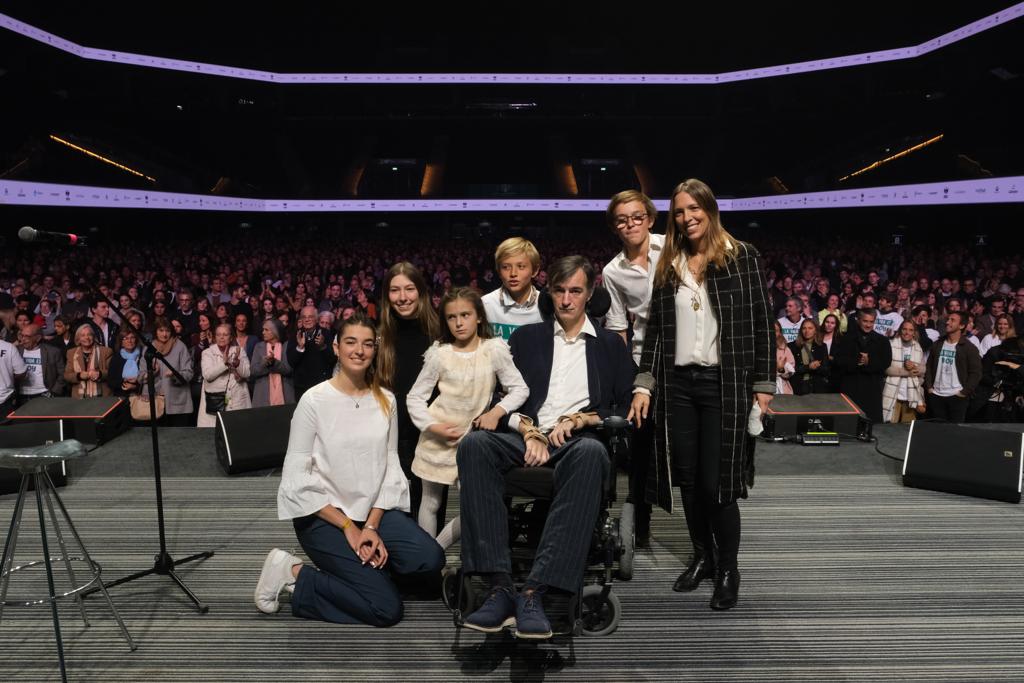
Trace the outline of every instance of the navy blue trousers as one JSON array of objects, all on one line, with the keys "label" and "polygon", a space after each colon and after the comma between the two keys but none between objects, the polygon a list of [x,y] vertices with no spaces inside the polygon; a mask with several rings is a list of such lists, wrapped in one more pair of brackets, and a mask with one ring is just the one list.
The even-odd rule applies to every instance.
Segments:
[{"label": "navy blue trousers", "polygon": [[377,530],[389,555],[385,569],[377,569],[363,564],[350,546],[342,530],[313,515],[293,520],[298,541],[316,567],[303,566],[298,576],[291,602],[293,614],[298,617],[348,624],[362,623],[377,626],[390,626],[400,622],[403,612],[401,596],[389,574],[426,574],[439,572],[445,563],[444,553],[436,541],[427,534],[404,512],[389,509],[384,514]]},{"label": "navy blue trousers", "polygon": [[[601,508],[604,481],[609,475],[611,465],[603,442],[586,433],[569,440],[559,448],[552,448],[547,466],[554,468],[554,495],[528,580],[574,593],[579,590],[596,521]],[[470,573],[511,573],[507,509],[504,502],[504,476],[511,468],[524,466],[525,445],[520,435],[500,432],[476,431],[467,435],[458,446],[457,459],[461,485],[460,502],[462,526],[461,557],[464,570]]]}]

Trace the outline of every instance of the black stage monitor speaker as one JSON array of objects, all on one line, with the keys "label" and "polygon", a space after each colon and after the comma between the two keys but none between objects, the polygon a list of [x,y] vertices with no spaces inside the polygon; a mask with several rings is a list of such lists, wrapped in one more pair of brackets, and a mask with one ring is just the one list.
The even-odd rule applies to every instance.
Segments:
[{"label": "black stage monitor speaker", "polygon": [[73,438],[88,444],[101,444],[112,439],[126,431],[130,425],[130,414],[128,402],[118,397],[99,397],[80,399],[61,397],[50,397],[33,399],[7,416],[16,423],[24,423],[46,421],[60,421],[63,425],[63,439]]},{"label": "black stage monitor speaker", "polygon": [[288,443],[291,419],[296,404],[231,411],[223,411],[217,414],[217,425],[215,431],[215,444],[218,459],[226,474],[236,474],[248,471],[282,466]]},{"label": "black stage monitor speaker", "polygon": [[[44,422],[17,423],[0,427],[0,448],[34,447],[63,440],[61,421],[46,421]],[[18,492],[22,473],[12,469],[0,468],[0,495]],[[48,471],[55,486],[65,486],[67,481],[66,468],[66,463],[62,462],[49,467]],[[35,486],[30,482],[30,490]]]},{"label": "black stage monitor speaker", "polygon": [[833,433],[855,437],[867,441],[871,436],[871,423],[861,409],[845,394],[837,393],[826,394],[788,395],[780,394],[775,396],[767,411],[764,420],[764,437],[770,439],[778,439],[811,433]]},{"label": "black stage monitor speaker", "polygon": [[916,421],[911,424],[907,443],[903,469],[903,484],[907,486],[1016,503],[1021,501],[1023,432],[1017,431],[1004,431],[936,422]]}]

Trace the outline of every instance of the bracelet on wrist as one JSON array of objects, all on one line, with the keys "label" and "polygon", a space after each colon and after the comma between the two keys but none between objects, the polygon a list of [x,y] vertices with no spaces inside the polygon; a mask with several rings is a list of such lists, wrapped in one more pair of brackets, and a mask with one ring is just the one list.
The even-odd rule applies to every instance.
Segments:
[{"label": "bracelet on wrist", "polygon": [[378,531],[377,527],[374,526],[368,523],[364,524],[363,529],[368,529],[373,531],[376,532]]}]

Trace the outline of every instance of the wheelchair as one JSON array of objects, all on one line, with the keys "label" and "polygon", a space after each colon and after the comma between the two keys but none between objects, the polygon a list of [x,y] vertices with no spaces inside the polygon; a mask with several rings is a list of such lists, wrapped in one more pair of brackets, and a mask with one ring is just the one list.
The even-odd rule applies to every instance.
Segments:
[{"label": "wheelchair", "polygon": [[[610,475],[605,482],[601,510],[597,517],[588,551],[587,567],[579,590],[572,596],[548,594],[544,596],[545,611],[551,621],[554,637],[568,637],[571,649],[571,638],[579,635],[594,637],[609,635],[617,629],[623,613],[619,597],[612,592],[613,579],[630,580],[633,572],[634,541],[632,515],[615,517],[611,509],[616,500],[616,475],[618,467],[628,459],[631,424],[620,416],[610,416],[597,426],[597,431],[604,442],[611,460]],[[518,583],[528,575],[543,531],[553,493],[554,469],[549,467],[521,467],[510,470],[505,477],[505,499],[508,510],[509,537],[513,579]],[[460,569],[445,577],[444,598],[452,612],[457,634],[453,651],[457,649],[464,619],[481,605],[489,590],[479,578],[466,575]],[[574,652],[570,657],[570,663],[574,661]]]}]

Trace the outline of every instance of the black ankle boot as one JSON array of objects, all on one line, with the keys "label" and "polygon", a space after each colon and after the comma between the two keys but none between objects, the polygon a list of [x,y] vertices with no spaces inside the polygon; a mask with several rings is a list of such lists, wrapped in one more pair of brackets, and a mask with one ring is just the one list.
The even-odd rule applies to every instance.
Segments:
[{"label": "black ankle boot", "polygon": [[737,568],[730,569],[720,569],[715,576],[715,585],[713,594],[710,604],[711,609],[716,610],[728,610],[737,605],[740,580],[740,575]]},{"label": "black ankle boot", "polygon": [[712,556],[704,552],[695,552],[694,556],[686,570],[678,577],[673,586],[674,592],[689,592],[695,590],[705,578],[711,577],[714,573],[714,561]]}]

